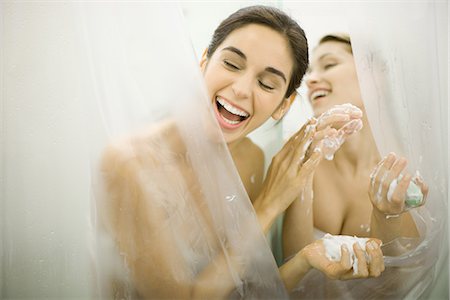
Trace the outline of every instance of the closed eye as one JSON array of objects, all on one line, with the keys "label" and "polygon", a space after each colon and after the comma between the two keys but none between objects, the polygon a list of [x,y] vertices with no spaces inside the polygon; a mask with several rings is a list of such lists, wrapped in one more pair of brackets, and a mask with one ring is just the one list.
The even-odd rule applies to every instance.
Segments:
[{"label": "closed eye", "polygon": [[238,67],[235,65],[226,60],[223,61],[226,67],[233,70],[240,70],[239,67]]},{"label": "closed eye", "polygon": [[260,80],[258,81],[261,87],[265,89],[270,91],[273,90],[274,90],[274,88],[265,84]]},{"label": "closed eye", "polygon": [[325,65],[324,66],[325,71],[326,70],[333,67],[337,65],[337,63],[330,63]]}]

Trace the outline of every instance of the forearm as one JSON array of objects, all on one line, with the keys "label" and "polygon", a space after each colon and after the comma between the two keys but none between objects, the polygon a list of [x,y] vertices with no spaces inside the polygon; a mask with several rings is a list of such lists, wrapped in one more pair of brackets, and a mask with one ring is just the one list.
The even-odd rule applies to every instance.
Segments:
[{"label": "forearm", "polygon": [[[215,299],[226,298],[235,289],[235,284],[230,273],[224,256],[220,255],[214,262],[209,264],[209,265],[197,278],[196,283],[191,294],[193,299]],[[299,251],[295,256],[284,264],[279,268],[280,276],[285,286],[288,291],[292,290],[313,267],[308,262],[303,251]],[[243,270],[234,265],[233,270],[242,275]]]},{"label": "forearm", "polygon": [[377,238],[382,240],[385,244],[399,237],[407,237],[412,238],[420,236],[419,235],[415,224],[409,212],[405,213],[399,215],[391,216],[384,214],[380,212],[373,208],[371,219],[371,237]]},{"label": "forearm", "polygon": [[309,244],[314,240],[313,229],[314,228],[313,221],[313,202],[311,185],[312,187],[312,178],[310,184],[306,186],[302,193],[291,205],[286,211],[284,218],[283,229],[283,251],[285,257],[289,257],[301,250],[304,247]]},{"label": "forearm", "polygon": [[288,291],[292,290],[298,283],[307,273],[312,268],[307,261],[302,251],[300,251],[291,259],[284,264],[279,268],[281,278],[285,286]]},{"label": "forearm", "polygon": [[191,299],[220,299],[227,298],[230,293],[236,288],[235,283],[232,276],[231,271],[236,272],[236,274],[240,279],[244,268],[238,266],[238,264],[234,264],[231,266],[228,265],[233,262],[228,261],[223,253],[216,257],[216,259],[209,264],[197,277],[191,291]]},{"label": "forearm", "polygon": [[254,207],[258,220],[259,223],[265,235],[268,233],[275,220],[282,211],[280,209],[273,205],[268,206],[263,204],[261,200],[263,196],[259,196],[255,202],[254,203]]}]

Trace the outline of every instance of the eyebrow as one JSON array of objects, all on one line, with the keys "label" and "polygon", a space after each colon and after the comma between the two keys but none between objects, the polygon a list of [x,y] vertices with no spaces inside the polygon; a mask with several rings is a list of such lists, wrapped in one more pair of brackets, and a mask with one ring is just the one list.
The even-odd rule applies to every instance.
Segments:
[{"label": "eyebrow", "polygon": [[[318,58],[319,61],[323,59],[324,57],[332,55],[331,56],[335,55],[331,53],[326,53],[322,55]],[[311,64],[309,64],[309,65],[305,73],[306,73],[306,74],[311,72],[312,71],[311,68]]]},{"label": "eyebrow", "polygon": [[265,71],[272,73],[281,77],[284,81],[286,83],[287,81],[285,76],[284,73],[272,67],[268,67],[264,69],[266,70]]},{"label": "eyebrow", "polygon": [[[272,73],[281,77],[284,81],[286,83],[287,81],[285,76],[284,73],[277,69],[272,67],[267,67],[266,66],[265,71]],[[235,53],[245,60],[247,59],[246,55],[240,50],[232,46],[229,46],[225,48],[221,51],[227,50]]]},{"label": "eyebrow", "polygon": [[235,53],[244,59],[247,59],[245,54],[243,52],[236,48],[231,46],[229,46],[225,48],[221,51],[227,50]]},{"label": "eyebrow", "polygon": [[322,55],[317,59],[319,60],[323,59],[325,57],[331,55],[332,56],[335,54],[331,53],[326,53]]}]

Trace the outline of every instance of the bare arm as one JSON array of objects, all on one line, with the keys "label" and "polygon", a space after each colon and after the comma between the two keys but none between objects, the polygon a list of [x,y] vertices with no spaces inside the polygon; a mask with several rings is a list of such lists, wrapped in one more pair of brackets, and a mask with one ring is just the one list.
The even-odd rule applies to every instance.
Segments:
[{"label": "bare arm", "polygon": [[[405,170],[407,162],[405,158],[397,157],[392,153],[383,159],[375,169],[371,177],[371,182],[369,190],[369,196],[372,202],[373,206],[371,221],[371,236],[377,238],[381,239],[383,243],[387,243],[399,237],[406,237],[417,238],[419,235],[415,224],[409,212],[405,211],[405,194],[412,176],[406,172],[402,179],[401,179],[389,198],[388,193],[392,181],[397,179],[400,174]],[[425,198],[428,192],[428,187],[421,181],[418,183]],[[397,255],[405,251],[405,249],[398,249],[395,252],[388,255]]]},{"label": "bare arm", "polygon": [[299,196],[286,211],[283,223],[283,257],[288,258],[295,254],[309,244],[314,241],[313,199],[313,193],[312,189],[313,175],[306,181],[304,188]]}]

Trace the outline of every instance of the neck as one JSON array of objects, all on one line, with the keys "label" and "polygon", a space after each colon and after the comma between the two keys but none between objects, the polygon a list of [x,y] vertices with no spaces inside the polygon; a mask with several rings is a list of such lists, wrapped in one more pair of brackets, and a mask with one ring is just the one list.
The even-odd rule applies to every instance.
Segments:
[{"label": "neck", "polygon": [[362,175],[368,172],[370,173],[375,165],[377,164],[380,158],[371,130],[366,117],[363,117],[363,127],[360,132],[348,138],[334,156],[333,162],[338,171],[344,174],[350,172],[350,175],[355,176]]},{"label": "neck", "polygon": [[233,155],[234,152],[239,150],[240,147],[238,147],[241,143],[247,139],[247,137],[243,137],[243,138],[238,139],[229,143],[227,143],[227,146],[231,154]]}]

